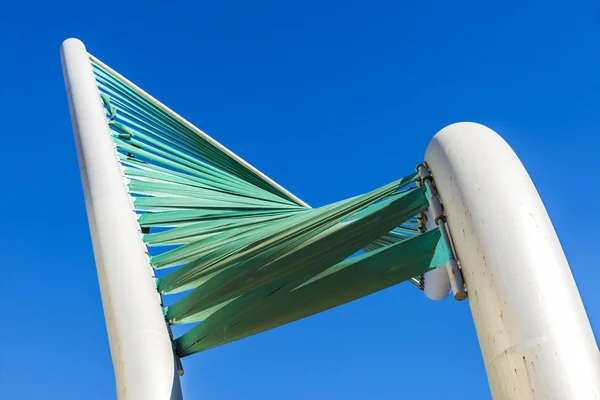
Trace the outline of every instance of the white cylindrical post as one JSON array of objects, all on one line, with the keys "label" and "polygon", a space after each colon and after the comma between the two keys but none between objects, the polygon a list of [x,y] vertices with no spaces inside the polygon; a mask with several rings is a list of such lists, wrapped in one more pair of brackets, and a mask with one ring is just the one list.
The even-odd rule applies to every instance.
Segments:
[{"label": "white cylindrical post", "polygon": [[435,136],[426,151],[426,161],[434,178],[461,266],[469,295],[469,301],[492,393],[494,399],[546,399],[579,400],[600,398],[600,363],[598,349],[578,291],[565,256],[545,208],[529,176],[517,156],[504,140],[490,129],[476,123],[458,123],[445,128]]},{"label": "white cylindrical post", "polygon": [[130,400],[180,400],[182,395],[169,333],[160,306],[160,298],[154,286],[153,275],[141,238],[139,229],[110,134],[87,52],[82,42],[75,39],[68,39],[61,45],[61,56],[87,211],[117,387],[118,398]]}]

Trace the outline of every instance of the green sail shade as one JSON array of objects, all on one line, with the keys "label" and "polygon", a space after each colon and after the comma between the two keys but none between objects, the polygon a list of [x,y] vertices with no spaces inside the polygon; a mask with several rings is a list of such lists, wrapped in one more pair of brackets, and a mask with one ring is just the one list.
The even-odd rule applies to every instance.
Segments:
[{"label": "green sail shade", "polygon": [[[426,188],[414,185],[419,175],[413,173],[368,193],[317,208],[309,207],[212,141],[208,136],[195,130],[101,63],[92,58],[91,62],[116,152],[142,233],[140,238],[149,249],[149,263],[157,273],[156,286],[166,303],[164,314],[170,324],[195,324],[189,331],[175,340],[177,355],[185,356],[268,330],[354,300],[407,280],[418,285],[418,276],[431,269],[443,266],[451,255],[437,229],[421,234],[417,218],[427,207],[431,195]],[[176,302],[169,299],[175,293],[181,293]]]}]

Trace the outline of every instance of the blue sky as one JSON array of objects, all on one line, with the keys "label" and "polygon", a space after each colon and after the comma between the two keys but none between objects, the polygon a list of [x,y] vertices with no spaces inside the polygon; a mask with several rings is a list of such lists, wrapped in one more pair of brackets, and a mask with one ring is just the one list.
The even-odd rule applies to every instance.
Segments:
[{"label": "blue sky", "polygon": [[[453,122],[469,120],[486,124],[502,135],[522,159],[543,198],[569,260],[594,330],[600,330],[600,306],[597,225],[589,222],[594,200],[600,196],[600,112],[600,8],[591,1],[468,2],[400,1],[208,2],[204,1],[46,2],[7,0],[0,15],[3,135],[1,202],[4,212],[0,241],[4,311],[0,332],[0,397],[8,399],[114,399],[114,382],[59,57],[59,45],[70,36],[84,40],[87,49],[313,206],[320,205],[368,191],[410,172],[421,161],[429,139],[440,129]],[[407,283],[350,304],[281,328],[185,359],[184,391],[187,399],[487,399],[490,395],[467,302],[431,302]]]}]

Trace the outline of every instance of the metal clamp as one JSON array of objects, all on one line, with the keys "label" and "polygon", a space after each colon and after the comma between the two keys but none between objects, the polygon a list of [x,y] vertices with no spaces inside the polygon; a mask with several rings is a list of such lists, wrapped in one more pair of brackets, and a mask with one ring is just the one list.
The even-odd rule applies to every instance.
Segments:
[{"label": "metal clamp", "polygon": [[419,177],[416,181],[417,185],[419,186],[423,186],[426,181],[431,181],[434,179],[433,178],[428,167],[426,163],[422,163],[417,165],[416,169],[417,173],[418,171]]},{"label": "metal clamp", "polygon": [[[432,175],[426,164],[427,163],[418,164],[416,169],[420,176],[418,183],[425,186],[429,192],[430,196],[429,201],[429,208],[434,220],[435,225],[438,225],[442,238],[448,249],[451,251],[452,255],[446,264],[446,266],[454,298],[460,301],[468,297],[462,273],[457,259],[455,250],[446,221],[446,217],[444,213],[443,206],[439,198]],[[424,232],[424,221],[427,217],[424,212],[419,219],[421,223],[419,230]],[[423,278],[420,279],[423,283]]]}]

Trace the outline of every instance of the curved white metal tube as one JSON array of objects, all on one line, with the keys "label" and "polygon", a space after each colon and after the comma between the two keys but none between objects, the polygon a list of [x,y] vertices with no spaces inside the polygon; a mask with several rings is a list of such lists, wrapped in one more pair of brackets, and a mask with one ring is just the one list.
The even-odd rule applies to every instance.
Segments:
[{"label": "curved white metal tube", "polygon": [[445,128],[435,136],[427,149],[425,157],[432,174],[447,217],[448,223],[469,294],[469,302],[477,332],[492,394],[495,399],[545,399],[578,400],[600,398],[600,364],[598,349],[585,311],[567,261],[545,208],[529,176],[517,156],[504,140],[490,129],[476,123],[458,123]]},{"label": "curved white metal tube", "polygon": [[180,400],[182,395],[169,333],[160,306],[160,297],[154,287],[153,273],[148,261],[133,208],[128,195],[106,120],[88,55],[82,41],[68,38],[61,46],[62,63],[78,156],[104,311],[115,375],[118,398],[130,400]]}]

